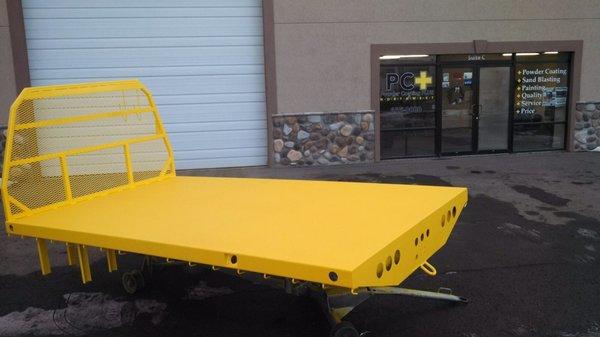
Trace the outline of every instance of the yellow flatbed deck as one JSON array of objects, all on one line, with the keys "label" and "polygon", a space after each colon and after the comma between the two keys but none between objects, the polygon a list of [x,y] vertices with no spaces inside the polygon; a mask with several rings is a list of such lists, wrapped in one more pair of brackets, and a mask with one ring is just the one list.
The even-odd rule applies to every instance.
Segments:
[{"label": "yellow flatbed deck", "polygon": [[[381,277],[383,284],[398,284],[402,275],[412,271],[423,262],[415,256],[424,251],[437,250],[446,240],[453,224],[441,226],[442,215],[429,220],[430,214],[443,213],[466,202],[466,190],[462,188],[380,184],[260,179],[186,177],[176,176],[156,182],[7,222],[13,226],[13,233],[61,241],[70,241],[82,244],[262,273],[354,288],[374,285],[362,283],[353,273],[375,256],[381,256],[367,268],[376,278],[377,264],[400,249],[401,261]],[[332,271],[339,275],[337,282],[332,282],[328,275]],[[237,256],[237,263],[232,265],[230,257]]]},{"label": "yellow flatbed deck", "polygon": [[186,177],[176,176],[171,146],[150,93],[138,80],[26,88],[11,107],[3,171],[2,191],[7,233],[36,238],[43,274],[50,272],[46,240],[65,242],[70,263],[78,259],[84,283],[91,280],[86,247],[106,248],[109,271],[117,269],[116,250],[231,269],[243,272],[248,271],[355,290],[364,287],[397,285],[419,267],[429,274],[435,274],[435,270],[427,261],[447,240],[467,200],[466,188],[382,184],[265,179]]}]

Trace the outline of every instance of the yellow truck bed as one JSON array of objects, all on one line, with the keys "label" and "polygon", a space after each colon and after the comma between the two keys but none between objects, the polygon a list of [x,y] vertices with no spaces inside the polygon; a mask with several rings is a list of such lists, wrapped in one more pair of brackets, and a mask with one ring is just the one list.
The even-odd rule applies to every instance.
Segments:
[{"label": "yellow truck bed", "polygon": [[[448,237],[455,218],[451,216],[449,225],[442,226],[443,214],[466,201],[466,191],[460,188],[263,179],[184,177],[172,177],[161,181],[7,222],[16,234],[77,243],[174,259],[348,287],[398,284],[444,243]],[[330,271],[339,275],[336,283],[329,279]],[[393,261],[389,272],[384,266],[388,257]],[[396,250],[400,252],[399,264],[393,262]],[[382,277],[377,277],[377,265],[382,264]],[[349,210],[348,205],[363,205]],[[235,254],[237,263],[230,263]]]},{"label": "yellow truck bed", "polygon": [[[7,215],[6,229],[9,234],[37,238],[43,273],[50,272],[46,249],[46,239],[68,243],[69,258],[78,251],[84,282],[90,280],[86,246],[101,247],[107,251],[109,269],[116,269],[115,251],[123,251],[243,271],[248,271],[352,289],[398,284],[420,266],[431,275],[436,272],[426,261],[444,245],[467,200],[467,190],[463,188],[361,183],[237,178],[183,177],[175,175],[172,151],[151,96],[139,81],[114,82],[26,89],[16,101],[11,111],[2,186],[4,207]],[[50,111],[60,98],[59,111],[69,111],[68,115],[46,116],[43,111]],[[66,144],[49,141],[66,133],[73,135]],[[98,109],[76,113],[78,106],[92,106]],[[107,111],[105,106],[110,99],[119,101]],[[127,91],[141,91],[135,99]],[[107,125],[103,119],[117,118]],[[144,119],[145,114],[151,117],[150,123]],[[46,98],[50,103],[38,103]]]}]

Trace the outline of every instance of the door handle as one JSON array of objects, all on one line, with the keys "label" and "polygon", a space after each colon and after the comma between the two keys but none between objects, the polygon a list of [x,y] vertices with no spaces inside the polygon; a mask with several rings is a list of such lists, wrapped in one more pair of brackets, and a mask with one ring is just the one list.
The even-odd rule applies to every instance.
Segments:
[{"label": "door handle", "polygon": [[[479,119],[479,114],[481,110],[484,107],[480,104],[473,104],[471,107],[471,114],[475,119]],[[478,109],[475,109],[476,108]]]},{"label": "door handle", "polygon": [[475,108],[477,105],[474,104],[470,106],[469,109],[469,115],[474,116],[476,115]]}]

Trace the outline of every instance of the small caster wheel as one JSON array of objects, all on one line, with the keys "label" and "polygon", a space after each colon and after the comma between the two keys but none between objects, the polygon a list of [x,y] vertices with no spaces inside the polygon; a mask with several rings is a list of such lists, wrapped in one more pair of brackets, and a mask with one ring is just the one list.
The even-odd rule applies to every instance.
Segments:
[{"label": "small caster wheel", "polygon": [[360,335],[358,331],[355,328],[352,323],[345,321],[344,321],[337,324],[331,329],[330,336],[333,337],[359,337]]},{"label": "small caster wheel", "polygon": [[137,282],[137,286],[138,290],[145,288],[146,284],[145,278],[143,273],[141,270],[135,269],[131,271],[131,273],[136,280]]},{"label": "small caster wheel", "polygon": [[138,290],[139,289],[138,278],[136,278],[132,272],[124,272],[122,276],[122,285],[126,293],[131,294],[135,294]]}]

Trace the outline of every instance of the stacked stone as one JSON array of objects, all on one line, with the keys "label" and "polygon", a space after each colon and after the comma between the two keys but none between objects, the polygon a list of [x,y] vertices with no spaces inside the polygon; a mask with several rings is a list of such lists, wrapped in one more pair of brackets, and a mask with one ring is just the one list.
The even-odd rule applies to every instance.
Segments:
[{"label": "stacked stone", "polygon": [[575,151],[596,151],[600,152],[600,103],[591,103],[579,103],[576,105],[575,118],[574,147]]},{"label": "stacked stone", "polygon": [[372,162],[374,158],[374,126],[372,113],[326,113],[320,114],[277,116],[273,118],[273,138],[274,161],[275,165],[287,166],[294,165],[330,165],[361,162]]}]

